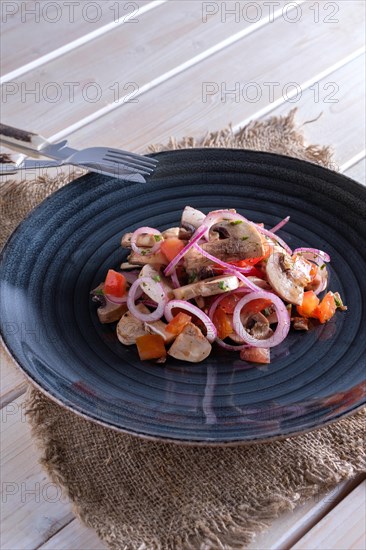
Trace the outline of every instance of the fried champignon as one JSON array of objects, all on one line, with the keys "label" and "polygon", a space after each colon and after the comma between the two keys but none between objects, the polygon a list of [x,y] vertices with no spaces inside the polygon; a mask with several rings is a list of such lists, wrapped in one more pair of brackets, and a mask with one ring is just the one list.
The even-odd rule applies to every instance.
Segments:
[{"label": "fried champignon", "polygon": [[[120,319],[116,329],[117,336],[120,342],[126,345],[131,345],[136,343],[136,338],[147,334],[144,322],[138,319],[128,310]],[[148,308],[142,304],[137,304],[136,306],[141,313],[149,313]]]},{"label": "fried champignon", "polygon": [[125,303],[121,304],[117,304],[109,300],[103,293],[104,283],[102,283],[91,292],[92,301],[98,305],[97,313],[99,320],[102,324],[106,324],[111,323],[118,321],[127,310],[127,306]]},{"label": "fried champignon", "polygon": [[188,323],[177,337],[168,352],[169,355],[177,359],[195,363],[202,361],[210,355],[212,348],[212,346],[198,327],[192,323]]},{"label": "fried champignon", "polygon": [[284,252],[280,252],[276,251],[269,256],[266,266],[266,272],[268,280],[274,291],[286,302],[297,305],[301,305],[303,298],[304,288],[310,280],[308,268],[302,263],[294,261],[289,255]]}]

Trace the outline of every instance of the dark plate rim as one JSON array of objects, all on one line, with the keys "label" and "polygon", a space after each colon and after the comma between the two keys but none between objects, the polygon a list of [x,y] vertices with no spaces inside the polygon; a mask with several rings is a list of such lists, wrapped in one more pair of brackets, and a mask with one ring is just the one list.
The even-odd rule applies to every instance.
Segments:
[{"label": "dark plate rim", "polygon": [[[350,409],[338,413],[320,424],[314,423],[302,430],[276,434],[262,438],[239,439],[226,441],[203,439],[184,439],[150,435],[145,433],[123,428],[114,424],[99,419],[83,412],[76,406],[67,404],[40,385],[27,371],[20,361],[13,354],[1,329],[0,330],[0,342],[6,352],[13,361],[18,369],[33,386],[60,406],[76,414],[86,420],[118,432],[138,437],[150,441],[172,443],[180,445],[220,447],[246,446],[259,443],[263,444],[303,435],[330,425],[339,420],[353,415],[362,410],[366,405],[366,398],[359,404]],[[224,154],[230,151],[235,154],[247,154],[280,160],[293,165],[286,167],[296,171],[296,166],[301,167],[307,166],[314,169],[314,167],[328,177],[335,177],[352,188],[346,190],[354,196],[357,192],[364,196],[360,199],[366,202],[366,189],[362,184],[343,174],[308,161],[285,155],[248,149],[224,148],[188,148],[174,150],[162,151],[145,155],[150,157],[169,156],[173,154],[183,154],[187,152],[215,153]],[[11,234],[0,252],[0,271],[6,251],[26,223],[47,203],[63,192],[66,187],[80,184],[82,179],[89,177],[89,173],[74,179],[64,186],[52,193],[33,209],[25,217]],[[339,187],[338,182],[331,182]],[[126,184],[131,183],[126,180]]]}]

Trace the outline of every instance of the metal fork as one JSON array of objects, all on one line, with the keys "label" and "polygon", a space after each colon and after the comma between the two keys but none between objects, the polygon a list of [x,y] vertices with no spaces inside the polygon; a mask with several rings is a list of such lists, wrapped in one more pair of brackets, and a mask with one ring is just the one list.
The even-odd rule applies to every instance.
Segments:
[{"label": "metal fork", "polygon": [[0,142],[12,148],[37,158],[44,156],[59,161],[59,166],[66,164],[70,164],[87,168],[92,171],[103,171],[112,172],[115,177],[125,177],[126,173],[137,173],[147,177],[152,174],[158,162],[156,159],[113,148],[103,147],[93,147],[84,149],[80,151],[67,146],[67,139],[53,145],[45,138],[39,135],[2,124],[0,124]]}]

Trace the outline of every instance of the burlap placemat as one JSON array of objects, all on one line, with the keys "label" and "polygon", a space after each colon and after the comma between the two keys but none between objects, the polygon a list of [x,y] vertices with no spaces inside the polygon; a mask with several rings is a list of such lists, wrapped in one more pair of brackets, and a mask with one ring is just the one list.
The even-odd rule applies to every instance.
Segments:
[{"label": "burlap placemat", "polygon": [[[311,433],[280,441],[247,447],[221,448],[194,447],[149,441],[117,432],[88,421],[64,409],[33,388],[29,388],[27,399],[28,416],[42,453],[41,461],[52,480],[63,488],[73,504],[75,513],[89,526],[95,529],[102,540],[112,549],[166,550],[185,549],[203,550],[244,548],[256,533],[269,525],[277,515],[310,497],[365,469],[364,430],[364,416],[363,412]],[[333,163],[329,148],[313,145],[305,146],[302,134],[294,125],[294,110],[288,116],[251,123],[235,136],[229,129],[210,134],[198,141],[188,138],[178,142],[172,139],[167,147],[155,146],[154,150],[188,147],[241,147],[290,155],[328,166]],[[56,189],[66,184],[69,177],[53,179],[42,178],[33,183],[1,183],[0,205],[2,217],[1,242],[6,238],[28,211]]]}]

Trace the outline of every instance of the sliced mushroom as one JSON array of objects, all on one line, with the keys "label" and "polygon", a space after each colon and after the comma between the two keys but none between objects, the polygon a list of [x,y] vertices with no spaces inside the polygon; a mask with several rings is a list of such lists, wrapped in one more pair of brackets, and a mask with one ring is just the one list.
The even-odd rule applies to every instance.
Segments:
[{"label": "sliced mushroom", "polygon": [[291,320],[293,324],[293,328],[296,330],[303,330],[308,331],[309,329],[309,321],[307,318],[301,317],[295,317],[291,319]]},{"label": "sliced mushroom", "polygon": [[172,342],[175,338],[175,335],[167,331],[166,330],[167,324],[160,320],[153,322],[145,322],[144,326],[146,331],[149,333],[153,334],[157,334],[163,337],[164,341],[168,344]]},{"label": "sliced mushroom", "polygon": [[[162,285],[165,292],[169,299],[172,299],[174,296],[172,283],[163,275],[159,269],[159,266],[147,264],[142,268],[140,272],[139,277],[149,277],[158,282]],[[144,293],[157,303],[160,303],[164,297],[161,296],[161,292],[158,286],[153,283],[150,285],[147,283],[143,283],[143,288]]]},{"label": "sliced mushroom", "polygon": [[[230,226],[230,222],[222,222],[222,224],[216,224],[225,228],[230,236],[229,238],[214,240],[208,242],[201,245],[202,249],[221,260],[227,262],[241,260],[247,258],[259,257],[264,255],[264,241],[261,235],[253,225],[244,223]],[[212,262],[201,254],[195,248],[191,248],[186,254],[184,260],[187,273],[198,272],[203,268],[212,264]]]},{"label": "sliced mushroom", "polygon": [[128,257],[128,261],[130,264],[139,265],[139,266],[148,264],[161,265],[165,266],[169,264],[165,256],[161,252],[157,252],[153,254],[149,254],[145,255],[136,253],[132,252]]},{"label": "sliced mushroom", "polygon": [[192,234],[192,231],[186,229],[182,227],[173,227],[163,231],[162,234],[164,238],[164,239],[173,238],[179,238],[179,239],[188,241]]},{"label": "sliced mushroom", "polygon": [[267,281],[265,281],[265,280],[255,276],[248,276],[247,279],[254,283],[257,286],[265,290],[270,290],[271,288]]},{"label": "sliced mushroom", "polygon": [[118,321],[127,310],[127,304],[116,304],[110,301],[103,293],[104,283],[102,283],[91,292],[93,302],[94,302],[99,306],[97,310],[97,314],[100,322],[104,324],[112,323]]},{"label": "sliced mushroom", "polygon": [[273,332],[270,327],[268,319],[261,313],[253,313],[250,312],[246,313],[242,313],[241,320],[243,325],[250,335],[257,339],[262,340],[266,339],[272,336]]},{"label": "sliced mushroom", "polygon": [[192,231],[196,229],[201,226],[206,216],[205,214],[198,210],[189,206],[186,206],[183,211],[181,222],[181,226],[185,229]]},{"label": "sliced mushroom", "polygon": [[247,241],[253,241],[256,243],[261,243],[261,235],[255,226],[252,224],[239,219],[237,220],[226,220],[224,219],[218,223],[213,225],[210,230],[210,240],[214,232],[218,232],[223,236],[220,238],[230,238],[235,239],[246,242]]},{"label": "sliced mushroom", "polygon": [[196,363],[204,360],[211,352],[212,346],[197,326],[192,323],[188,323],[183,330],[177,337],[168,352],[169,355],[177,359]]},{"label": "sliced mushroom", "polygon": [[[185,229],[177,227],[173,227],[166,230],[162,232],[163,239],[171,238],[173,237],[188,241],[192,233],[192,232]],[[144,233],[137,236],[136,243],[137,246],[143,248],[152,248],[156,243],[154,235]],[[131,239],[133,234],[134,233],[130,232],[123,235],[121,242],[122,247],[127,248],[131,248]]]},{"label": "sliced mushroom", "polygon": [[203,280],[198,282],[183,286],[173,290],[175,298],[181,300],[189,300],[197,296],[210,296],[224,293],[238,288],[239,282],[236,276],[232,275],[225,276],[219,276]]},{"label": "sliced mushroom", "polygon": [[[154,235],[149,234],[145,233],[147,234],[142,234],[138,235],[136,240],[136,244],[138,247],[147,248],[152,248],[156,242],[154,238]],[[127,233],[123,235],[121,242],[122,247],[127,248],[131,248],[131,240],[133,233]]]},{"label": "sliced mushroom", "polygon": [[[144,324],[144,322],[134,317],[130,311],[127,311],[121,318],[117,326],[116,330],[117,336],[120,342],[126,345],[131,345],[136,343],[136,338],[147,334]],[[141,313],[150,313],[147,307],[142,304],[137,304],[136,306]]]},{"label": "sliced mushroom", "polygon": [[121,270],[125,271],[129,270],[133,270],[140,269],[142,265],[132,264],[128,262],[122,262],[120,266]]},{"label": "sliced mushroom", "polygon": [[289,303],[297,305],[301,305],[303,298],[305,282],[309,280],[303,272],[302,274],[298,263],[296,267],[292,257],[283,252],[274,252],[269,257],[266,266],[266,272],[269,283],[275,292],[284,300]]}]

